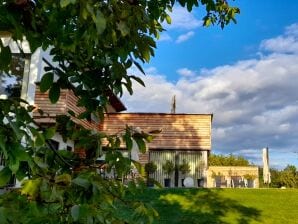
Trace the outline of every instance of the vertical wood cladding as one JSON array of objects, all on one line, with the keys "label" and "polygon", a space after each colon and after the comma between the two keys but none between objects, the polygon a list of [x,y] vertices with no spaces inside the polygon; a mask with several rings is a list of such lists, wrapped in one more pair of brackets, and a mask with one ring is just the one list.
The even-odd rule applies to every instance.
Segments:
[{"label": "vertical wood cladding", "polygon": [[148,144],[149,149],[154,150],[164,150],[168,149],[171,150],[175,149],[184,150],[211,150],[211,130],[212,114],[174,114],[152,113],[122,113],[118,114],[114,113],[106,115],[104,122],[100,124],[99,129],[109,134],[113,134],[121,132],[125,127],[127,125],[132,126],[136,128],[140,128],[142,131],[147,132],[154,130],[162,130],[161,134],[156,134],[155,138],[152,142]]}]

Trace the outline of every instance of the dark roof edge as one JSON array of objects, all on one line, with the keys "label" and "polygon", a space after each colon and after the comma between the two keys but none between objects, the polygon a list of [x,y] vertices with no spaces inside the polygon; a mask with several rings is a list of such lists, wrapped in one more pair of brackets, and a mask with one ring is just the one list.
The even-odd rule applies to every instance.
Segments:
[{"label": "dark roof edge", "polygon": [[117,111],[115,112],[120,112],[128,110],[127,109],[120,99],[111,91],[112,92],[108,92],[108,97],[110,105]]}]

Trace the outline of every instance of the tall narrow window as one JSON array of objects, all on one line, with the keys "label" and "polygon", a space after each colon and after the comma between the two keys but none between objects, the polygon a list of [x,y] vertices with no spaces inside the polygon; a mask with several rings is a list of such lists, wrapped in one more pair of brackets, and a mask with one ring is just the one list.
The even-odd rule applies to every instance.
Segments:
[{"label": "tall narrow window", "polygon": [[27,87],[29,68],[29,64],[30,60],[28,55],[17,54],[13,54],[10,69],[8,73],[1,73],[0,76],[0,98],[4,99],[13,97],[13,98],[17,97],[17,98],[21,97],[24,98],[23,95],[25,96],[27,91]]}]

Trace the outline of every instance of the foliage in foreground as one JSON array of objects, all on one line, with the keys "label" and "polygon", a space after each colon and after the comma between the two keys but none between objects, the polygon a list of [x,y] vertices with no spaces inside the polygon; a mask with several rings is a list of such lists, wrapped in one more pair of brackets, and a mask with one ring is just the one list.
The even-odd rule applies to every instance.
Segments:
[{"label": "foliage in foreground", "polygon": [[[106,159],[109,169],[115,168],[118,178],[130,172],[131,162],[118,151],[122,140],[128,150],[132,150],[132,142],[135,141],[142,152],[146,151],[145,142],[152,140],[152,135],[136,131],[131,127],[124,127],[122,132],[111,136],[85,129],[76,124],[72,120],[88,118],[91,114],[102,118],[111,92],[121,96],[125,89],[132,95],[132,80],[144,85],[140,78],[126,72],[133,64],[143,72],[140,62],[145,63],[153,56],[157,38],[162,30],[162,21],[170,22],[169,13],[176,2],[190,10],[195,6],[205,7],[204,25],[218,24],[222,27],[235,20],[235,14],[239,13],[239,9],[231,6],[224,0],[178,0],[152,1],[126,0],[122,1],[112,0],[105,1],[91,0],[84,1],[72,0],[1,0],[0,5],[0,36],[5,37],[7,41],[0,41],[0,76],[13,78],[11,66],[13,55],[8,45],[9,41],[16,41],[21,55],[25,61],[26,56],[20,41],[27,40],[32,54],[38,47],[49,51],[52,62],[43,59],[47,65],[39,88],[43,92],[49,91],[49,98],[53,104],[59,100],[61,89],[70,89],[79,99],[77,106],[85,107],[86,111],[78,115],[70,110],[68,114],[57,118],[57,124],[52,127],[42,127],[30,117],[35,107],[18,98],[0,99],[0,152],[5,160],[5,166],[0,172],[0,186],[3,186],[14,176],[23,183],[22,189],[13,191],[0,197],[0,215],[1,223],[131,223],[150,223],[157,213],[142,203],[132,201],[128,204],[123,199],[126,193],[131,193],[141,185],[132,183],[125,186],[119,181],[104,181],[91,169],[99,156],[103,154],[102,147],[106,148]],[[82,162],[74,154],[63,151],[55,151],[49,141],[57,131],[66,139],[70,139],[76,142],[78,147],[82,147],[90,152],[89,169],[76,171],[77,166]],[[131,216],[125,219],[120,215],[122,210],[126,210],[130,204]],[[103,146],[101,142],[104,137],[109,143]]]}]

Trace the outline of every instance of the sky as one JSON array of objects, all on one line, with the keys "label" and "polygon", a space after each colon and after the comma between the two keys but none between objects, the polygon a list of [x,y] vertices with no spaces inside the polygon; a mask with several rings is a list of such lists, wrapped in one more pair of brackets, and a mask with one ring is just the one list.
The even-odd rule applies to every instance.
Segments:
[{"label": "sky", "polygon": [[165,25],[166,30],[158,41],[155,56],[149,64],[144,65],[146,76],[143,76],[134,68],[129,72],[141,75],[147,88],[134,84],[134,96],[125,95],[122,99],[130,112],[170,112],[171,96],[176,95],[177,113],[210,113],[214,114],[212,126],[212,153],[242,155],[256,165],[262,165],[262,148],[269,147],[270,166],[281,169],[288,164],[298,165],[298,12],[298,1],[292,0],[234,0],[229,4],[240,7],[241,12],[237,19],[237,24],[231,24],[222,30],[219,26],[206,28],[202,26],[203,8],[196,8],[191,14],[181,7],[175,7],[172,14],[172,25]]}]

